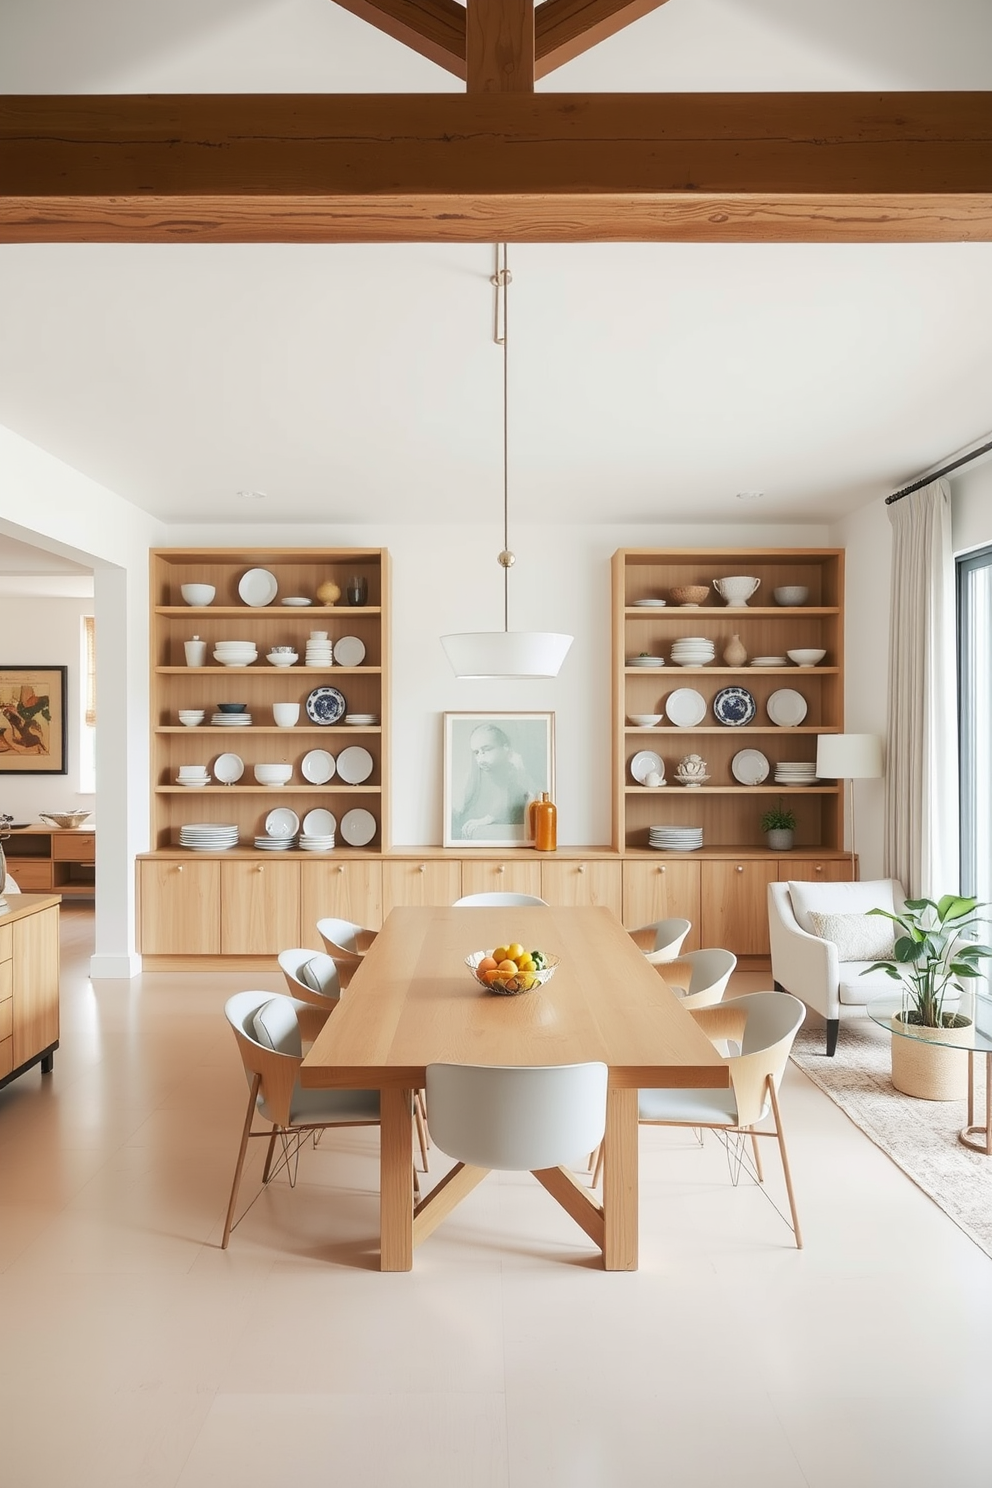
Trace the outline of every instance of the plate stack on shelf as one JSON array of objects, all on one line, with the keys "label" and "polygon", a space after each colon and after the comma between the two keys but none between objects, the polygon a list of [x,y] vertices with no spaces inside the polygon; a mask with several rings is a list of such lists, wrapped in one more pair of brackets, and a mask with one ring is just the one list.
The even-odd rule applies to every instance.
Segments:
[{"label": "plate stack on shelf", "polygon": [[307,642],[305,656],[305,666],[323,669],[331,667],[333,660],[333,643],[329,640],[326,632],[311,632]]},{"label": "plate stack on shelf", "polygon": [[266,834],[258,834],[254,840],[254,845],[257,850],[278,851],[288,850],[297,847],[297,837],[292,835],[277,837]]},{"label": "plate stack on shelf", "polygon": [[343,724],[359,727],[370,727],[379,725],[379,716],[375,714],[357,713],[347,713],[343,719]]},{"label": "plate stack on shelf", "polygon": [[649,826],[649,846],[654,849],[673,851],[691,851],[703,847],[703,827],[682,827],[663,825]]},{"label": "plate stack on shelf", "polygon": [[671,656],[675,664],[686,667],[694,667],[705,666],[715,659],[715,643],[706,637],[685,637],[673,642]]},{"label": "plate stack on shelf", "polygon": [[216,823],[209,823],[182,824],[179,834],[180,845],[195,851],[218,851],[238,846],[239,832],[236,824]]},{"label": "plate stack on shelf", "polygon": [[816,769],[815,762],[794,762],[782,761],[775,766],[775,783],[790,786],[808,786],[816,783]]},{"label": "plate stack on shelf", "polygon": [[318,808],[307,813],[303,820],[303,829],[299,838],[299,847],[304,850],[314,852],[330,851],[334,848],[337,823],[334,814],[322,808]]},{"label": "plate stack on shelf", "polygon": [[754,667],[777,668],[783,668],[788,666],[788,659],[784,656],[758,656],[751,659],[750,665]]},{"label": "plate stack on shelf", "polygon": [[217,711],[211,717],[211,726],[245,727],[252,725],[252,715],[248,711],[234,713],[221,711]]}]

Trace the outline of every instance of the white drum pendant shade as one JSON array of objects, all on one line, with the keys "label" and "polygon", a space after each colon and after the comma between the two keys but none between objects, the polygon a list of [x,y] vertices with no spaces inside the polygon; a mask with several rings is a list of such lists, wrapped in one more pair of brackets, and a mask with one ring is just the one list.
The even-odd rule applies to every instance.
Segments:
[{"label": "white drum pendant shade", "polygon": [[448,634],[440,639],[456,676],[461,679],[538,678],[556,678],[573,640],[572,636],[558,633],[504,631]]}]

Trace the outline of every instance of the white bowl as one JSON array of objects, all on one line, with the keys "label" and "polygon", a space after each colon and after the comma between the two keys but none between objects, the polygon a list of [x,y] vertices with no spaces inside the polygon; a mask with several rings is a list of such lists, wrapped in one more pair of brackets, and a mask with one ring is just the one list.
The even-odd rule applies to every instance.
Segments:
[{"label": "white bowl", "polygon": [[800,667],[812,667],[818,664],[826,654],[825,649],[811,648],[790,650],[786,653],[790,660]]},{"label": "white bowl", "polygon": [[215,586],[201,583],[189,583],[181,586],[181,594],[184,601],[190,606],[201,607],[209,606],[215,597],[216,591]]},{"label": "white bowl", "polygon": [[254,775],[257,782],[262,785],[273,786],[283,785],[291,779],[293,772],[293,766],[284,764],[255,764],[254,769]]},{"label": "white bowl", "polygon": [[293,665],[298,661],[298,657],[297,653],[289,652],[272,652],[267,654],[266,658],[271,665],[279,667],[285,667]]},{"label": "white bowl", "polygon": [[800,585],[779,586],[773,590],[773,596],[777,604],[781,606],[797,606],[805,604],[809,594],[809,590],[807,586]]},{"label": "white bowl", "polygon": [[178,714],[180,723],[186,726],[196,726],[202,723],[205,717],[205,710],[180,710]]},{"label": "white bowl", "polygon": [[661,722],[664,714],[651,715],[631,714],[629,716],[632,725],[640,727],[652,727]]}]

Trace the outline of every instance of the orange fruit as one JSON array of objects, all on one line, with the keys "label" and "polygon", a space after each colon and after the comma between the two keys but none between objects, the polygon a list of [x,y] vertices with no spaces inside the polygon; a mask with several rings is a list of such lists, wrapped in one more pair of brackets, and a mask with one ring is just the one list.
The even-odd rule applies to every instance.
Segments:
[{"label": "orange fruit", "polygon": [[489,970],[494,970],[498,965],[496,959],[490,956],[486,956],[478,964],[477,969],[480,973]]},{"label": "orange fruit", "polygon": [[501,980],[501,975],[496,968],[491,968],[482,973],[483,980],[487,983],[491,985],[494,981]]}]

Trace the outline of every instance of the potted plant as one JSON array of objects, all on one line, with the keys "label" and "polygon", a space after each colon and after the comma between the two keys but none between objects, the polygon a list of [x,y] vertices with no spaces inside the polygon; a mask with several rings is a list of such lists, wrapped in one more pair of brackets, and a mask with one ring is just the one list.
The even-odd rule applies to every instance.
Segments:
[{"label": "potted plant", "polygon": [[773,851],[791,850],[794,844],[794,835],[796,820],[792,810],[783,808],[781,796],[777,807],[766,811],[762,816],[760,825],[768,846]]},{"label": "potted plant", "polygon": [[986,922],[976,912],[981,907],[975,898],[949,894],[936,901],[924,898],[906,901],[899,914],[876,908],[868,913],[891,920],[895,929],[894,960],[876,962],[863,973],[882,972],[902,985],[903,1006],[893,1019],[892,1084],[905,1093],[931,1099],[958,1099],[966,1093],[966,1067],[953,1045],[962,1043],[960,1030],[970,1027],[973,1020],[967,1006],[957,1002],[969,984],[981,976],[980,962],[992,958],[992,947],[966,937]]}]

